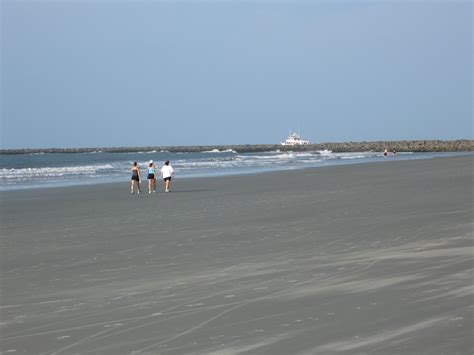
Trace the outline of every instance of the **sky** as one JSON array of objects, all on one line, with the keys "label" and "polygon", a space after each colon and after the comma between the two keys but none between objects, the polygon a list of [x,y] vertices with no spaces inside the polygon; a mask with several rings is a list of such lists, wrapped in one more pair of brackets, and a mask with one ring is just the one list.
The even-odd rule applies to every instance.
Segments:
[{"label": "sky", "polygon": [[473,97],[472,24],[473,6],[471,1],[417,1],[399,0],[357,1],[151,1],[74,0],[34,1],[1,0],[1,148],[96,147],[243,144],[276,144],[285,138],[291,130],[316,143],[327,142],[428,139],[473,139]]}]

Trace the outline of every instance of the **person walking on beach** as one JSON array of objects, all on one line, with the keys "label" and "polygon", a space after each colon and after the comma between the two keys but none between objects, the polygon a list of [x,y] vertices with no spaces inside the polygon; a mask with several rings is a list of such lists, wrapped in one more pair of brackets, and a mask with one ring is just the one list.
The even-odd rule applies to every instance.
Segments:
[{"label": "person walking on beach", "polygon": [[134,192],[135,182],[137,185],[137,191],[139,195],[140,193],[140,183],[141,179],[140,174],[140,170],[136,161],[134,162],[133,162],[131,170],[132,171],[131,184],[131,191],[132,195]]},{"label": "person walking on beach", "polygon": [[162,168],[161,169],[161,178],[164,180],[165,184],[165,192],[169,192],[170,190],[170,186],[171,178],[174,177],[174,170],[170,164],[169,160],[166,160]]},{"label": "person walking on beach", "polygon": [[386,147],[384,150],[384,156],[386,157],[388,154],[388,150]]},{"label": "person walking on beach", "polygon": [[148,190],[149,194],[154,193],[156,193],[156,179],[155,166],[153,160],[150,160],[148,168],[148,177],[147,175],[148,183]]}]

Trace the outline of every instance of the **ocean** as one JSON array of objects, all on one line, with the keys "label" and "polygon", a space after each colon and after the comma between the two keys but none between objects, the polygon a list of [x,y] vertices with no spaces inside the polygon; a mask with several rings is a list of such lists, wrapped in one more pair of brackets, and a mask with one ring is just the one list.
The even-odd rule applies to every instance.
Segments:
[{"label": "ocean", "polygon": [[146,170],[149,161],[154,160],[158,170],[165,160],[169,160],[176,173],[176,178],[210,177],[215,176],[250,174],[282,170],[293,170],[305,168],[347,164],[376,162],[385,163],[400,160],[410,160],[452,156],[473,153],[440,153],[400,153],[386,157],[380,152],[334,153],[330,151],[292,152],[284,152],[278,151],[254,153],[237,153],[231,150],[220,151],[216,150],[197,153],[172,153],[154,150],[141,152],[125,153],[110,153],[100,152],[66,154],[62,153],[48,154],[44,153],[13,155],[0,155],[0,191],[33,188],[42,188],[114,182],[128,182],[131,175],[130,170],[132,161],[137,161],[142,170],[142,178],[146,180]]}]

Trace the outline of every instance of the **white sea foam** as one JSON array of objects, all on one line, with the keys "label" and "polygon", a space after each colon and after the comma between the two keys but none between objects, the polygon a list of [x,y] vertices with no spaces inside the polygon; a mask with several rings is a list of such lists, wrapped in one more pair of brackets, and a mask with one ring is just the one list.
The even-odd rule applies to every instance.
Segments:
[{"label": "white sea foam", "polygon": [[112,169],[114,167],[110,164],[101,164],[99,165],[69,166],[63,167],[50,167],[34,168],[4,169],[0,169],[0,180],[18,179],[22,179],[29,178],[29,179],[40,178],[62,177],[68,175],[77,175],[86,174],[88,175],[97,173],[98,171]]},{"label": "white sea foam", "polygon": [[220,153],[220,150],[218,149],[214,149],[207,151],[203,151],[203,153]]},{"label": "white sea foam", "polygon": [[223,150],[215,149],[213,149],[208,151],[204,151],[201,153],[235,153],[237,152],[231,149]]},{"label": "white sea foam", "polygon": [[296,156],[292,153],[284,153],[280,154],[276,154],[268,155],[264,154],[260,155],[237,155],[243,160],[266,160],[270,161],[281,160],[287,160],[295,157]]},{"label": "white sea foam", "polygon": [[334,158],[339,159],[347,160],[348,159],[361,159],[373,157],[382,156],[382,153],[370,152],[353,152],[349,153],[333,153],[334,157]]},{"label": "white sea foam", "polygon": [[320,150],[322,151],[317,151],[320,155],[325,156],[330,156],[332,153],[332,151],[328,150]]}]

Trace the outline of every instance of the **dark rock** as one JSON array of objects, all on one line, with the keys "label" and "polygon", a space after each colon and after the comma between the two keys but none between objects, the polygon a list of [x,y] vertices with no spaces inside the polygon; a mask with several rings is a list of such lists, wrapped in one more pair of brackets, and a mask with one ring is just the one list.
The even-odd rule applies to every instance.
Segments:
[{"label": "dark rock", "polygon": [[221,151],[230,149],[240,153],[250,152],[281,151],[311,151],[328,150],[336,152],[382,151],[386,148],[391,152],[395,151],[400,152],[470,152],[474,150],[474,140],[455,140],[451,141],[431,140],[419,140],[417,141],[394,141],[356,142],[326,143],[312,144],[304,146],[283,146],[279,144],[229,145],[197,146],[171,146],[135,147],[114,147],[92,148],[57,148],[35,149],[6,149],[0,150],[0,154],[4,155],[17,154],[50,153],[82,153],[101,152],[116,153],[150,151],[183,152],[187,152],[192,153],[197,152],[210,151],[216,149]]}]

